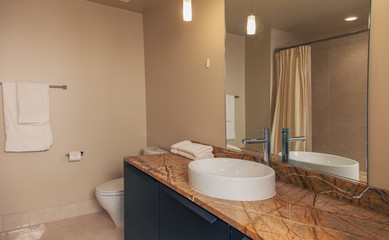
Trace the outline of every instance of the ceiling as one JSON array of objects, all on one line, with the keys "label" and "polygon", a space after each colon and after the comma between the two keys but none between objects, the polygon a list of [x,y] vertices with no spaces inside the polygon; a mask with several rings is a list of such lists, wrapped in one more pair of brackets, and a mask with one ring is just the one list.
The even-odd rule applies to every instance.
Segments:
[{"label": "ceiling", "polygon": [[87,0],[89,1],[98,3],[110,6],[140,13],[142,13],[146,11],[159,3],[162,0],[131,0],[127,2],[124,0]]},{"label": "ceiling", "polygon": [[[256,16],[257,25],[259,29],[265,27],[271,27],[280,30],[287,31],[312,36],[318,36],[335,32],[341,32],[350,29],[358,29],[367,28],[370,9],[370,0],[252,0],[252,8],[253,12]],[[251,0],[226,0],[226,28],[227,32],[241,35],[245,35],[247,16],[249,15],[251,6]],[[87,0],[89,1],[136,12],[143,13],[149,9],[159,4],[162,0],[132,0],[125,2],[127,0]],[[360,18],[353,22],[345,22],[344,18],[351,15],[356,15]]]},{"label": "ceiling", "polygon": [[[313,36],[321,35],[333,32],[340,32],[349,29],[367,28],[370,9],[370,0],[252,0],[252,8],[253,12],[256,16],[257,25],[261,27],[271,27],[280,30]],[[251,4],[251,0],[226,0],[226,24],[227,32],[236,34],[245,35],[247,17],[250,13]],[[345,22],[344,18],[351,15],[356,15],[360,18],[353,22]]]}]

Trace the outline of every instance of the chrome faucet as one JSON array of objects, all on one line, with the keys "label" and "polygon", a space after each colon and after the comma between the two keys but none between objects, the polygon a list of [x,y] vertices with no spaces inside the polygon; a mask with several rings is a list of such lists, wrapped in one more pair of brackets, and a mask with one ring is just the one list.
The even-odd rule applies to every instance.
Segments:
[{"label": "chrome faucet", "polygon": [[288,163],[289,159],[289,143],[291,142],[302,141],[306,141],[306,137],[302,136],[296,137],[289,137],[290,130],[288,129],[290,128],[282,128],[282,162],[287,163]]},{"label": "chrome faucet", "polygon": [[263,143],[265,148],[264,153],[264,161],[265,165],[270,165],[271,155],[271,132],[270,128],[265,128],[261,130],[256,130],[259,132],[264,132],[264,138],[258,139],[244,139],[241,141],[245,144]]}]

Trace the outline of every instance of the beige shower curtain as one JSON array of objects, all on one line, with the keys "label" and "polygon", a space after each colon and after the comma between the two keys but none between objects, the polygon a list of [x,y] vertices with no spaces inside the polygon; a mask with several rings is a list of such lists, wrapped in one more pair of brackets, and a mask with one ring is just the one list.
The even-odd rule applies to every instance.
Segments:
[{"label": "beige shower curtain", "polygon": [[311,50],[310,46],[303,46],[285,50],[275,53],[276,69],[276,96],[274,114],[272,121],[272,153],[276,154],[282,150],[282,137],[281,132],[284,127],[291,129],[290,137],[297,136],[305,136],[307,140],[290,144],[290,150],[299,151],[312,151],[312,130],[311,107]]}]

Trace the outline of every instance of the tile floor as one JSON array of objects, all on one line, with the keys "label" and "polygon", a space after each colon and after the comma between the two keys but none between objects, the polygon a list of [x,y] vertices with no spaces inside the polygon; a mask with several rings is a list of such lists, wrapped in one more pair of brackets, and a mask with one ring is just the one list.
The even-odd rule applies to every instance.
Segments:
[{"label": "tile floor", "polygon": [[123,240],[124,238],[123,231],[119,229],[115,226],[106,212],[99,212],[97,213],[89,214],[63,220],[36,225],[11,231],[0,233],[0,240]]}]

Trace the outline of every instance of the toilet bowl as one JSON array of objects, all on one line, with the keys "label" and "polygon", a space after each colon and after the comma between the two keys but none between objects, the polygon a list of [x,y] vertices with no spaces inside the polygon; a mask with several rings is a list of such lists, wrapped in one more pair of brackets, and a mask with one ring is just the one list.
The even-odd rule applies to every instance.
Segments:
[{"label": "toilet bowl", "polygon": [[[124,229],[124,178],[118,178],[113,180],[103,183],[96,187],[95,193],[97,200],[100,204],[108,213],[115,224],[119,229]],[[169,153],[164,150],[157,147],[148,147],[142,150],[144,155],[156,154]]]},{"label": "toilet bowl", "polygon": [[96,197],[101,206],[106,210],[115,224],[119,229],[124,229],[124,178],[118,178],[113,180],[103,183],[96,187],[95,192]]}]

